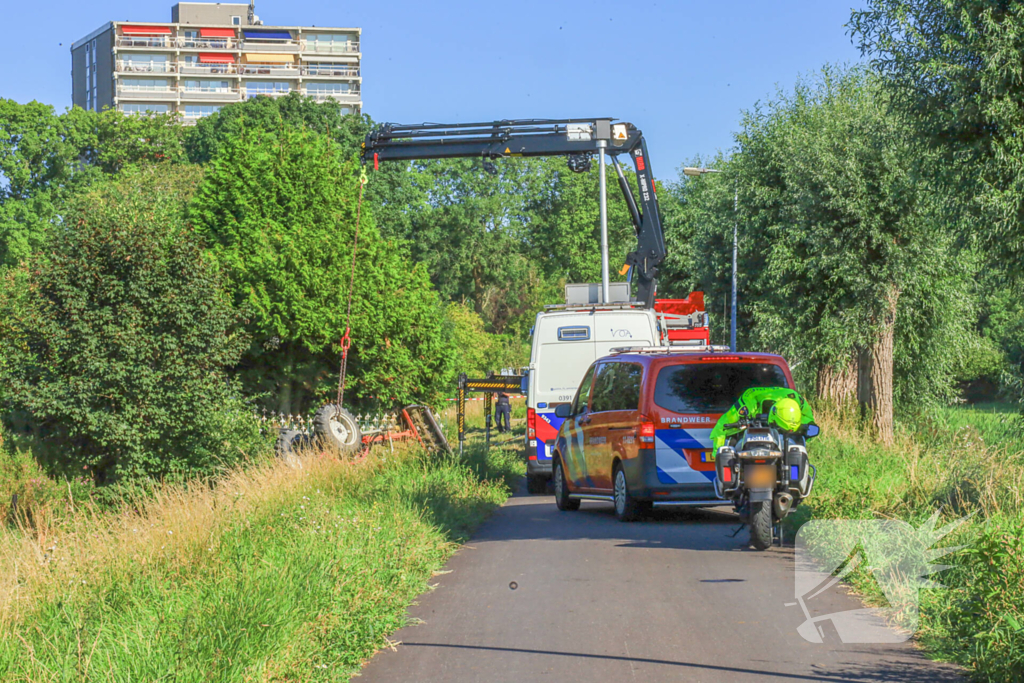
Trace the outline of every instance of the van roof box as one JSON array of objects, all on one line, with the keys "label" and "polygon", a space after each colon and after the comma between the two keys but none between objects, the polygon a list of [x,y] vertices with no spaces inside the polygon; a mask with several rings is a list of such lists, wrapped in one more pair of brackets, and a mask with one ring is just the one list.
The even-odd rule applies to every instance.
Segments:
[{"label": "van roof box", "polygon": [[600,283],[581,283],[565,285],[566,306],[581,306],[610,303],[630,303],[630,282],[611,282],[609,286],[609,301],[604,303],[602,295],[602,288]]}]

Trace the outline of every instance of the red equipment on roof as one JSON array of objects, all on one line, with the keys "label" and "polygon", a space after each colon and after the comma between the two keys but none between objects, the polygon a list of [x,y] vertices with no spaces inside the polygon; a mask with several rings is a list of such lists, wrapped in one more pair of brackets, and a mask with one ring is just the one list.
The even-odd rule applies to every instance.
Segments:
[{"label": "red equipment on roof", "polygon": [[704,293],[700,291],[690,293],[685,299],[655,299],[654,310],[663,315],[668,342],[678,341],[697,340],[703,341],[705,345],[710,345],[710,332],[706,323],[705,312]]}]

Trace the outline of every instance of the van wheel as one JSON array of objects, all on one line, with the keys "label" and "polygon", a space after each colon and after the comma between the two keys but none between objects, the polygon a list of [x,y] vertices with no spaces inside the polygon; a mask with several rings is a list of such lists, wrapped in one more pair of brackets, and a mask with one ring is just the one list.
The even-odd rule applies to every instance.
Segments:
[{"label": "van wheel", "polygon": [[620,464],[615,468],[614,479],[614,500],[615,512],[618,519],[623,522],[630,522],[635,521],[640,517],[641,511],[640,503],[630,494],[625,474]]},{"label": "van wheel", "polygon": [[552,479],[554,488],[556,507],[562,511],[574,511],[579,509],[580,505],[580,501],[569,497],[569,492],[562,465],[559,459],[554,459],[553,466]]},{"label": "van wheel", "polygon": [[548,478],[541,475],[527,474],[527,489],[528,493],[535,495],[546,493]]}]

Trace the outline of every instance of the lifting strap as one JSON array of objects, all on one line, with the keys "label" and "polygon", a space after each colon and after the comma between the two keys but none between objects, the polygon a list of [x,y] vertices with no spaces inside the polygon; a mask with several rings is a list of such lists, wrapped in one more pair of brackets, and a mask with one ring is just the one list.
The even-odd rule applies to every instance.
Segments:
[{"label": "lifting strap", "polygon": [[358,198],[354,240],[351,264],[350,281],[348,296],[345,332],[340,341],[341,359],[336,405],[341,409],[345,386],[347,367],[347,357],[351,342],[350,332],[351,312],[358,241],[361,213],[361,206],[365,185],[369,182],[364,168],[362,168],[359,180],[359,194]]}]

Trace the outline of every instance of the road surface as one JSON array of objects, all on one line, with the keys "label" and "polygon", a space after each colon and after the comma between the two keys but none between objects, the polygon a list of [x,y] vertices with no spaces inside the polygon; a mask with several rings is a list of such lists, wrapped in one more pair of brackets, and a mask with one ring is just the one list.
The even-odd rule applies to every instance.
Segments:
[{"label": "road surface", "polygon": [[[611,681],[898,681],[908,683],[962,680],[953,667],[929,662],[910,644],[843,644],[829,621],[824,622],[825,643],[809,644],[796,631],[806,616],[794,602],[793,549],[749,550],[745,529],[732,539],[738,520],[729,510],[657,510],[651,518],[631,525],[616,521],[610,504],[584,502],[579,512],[558,512],[551,496],[528,496],[521,492],[508,501],[449,562],[445,573],[434,578],[436,587],[409,609],[415,623],[391,636],[397,647],[378,653],[361,672],[359,683],[452,682]],[[815,598],[816,615],[860,608],[861,603],[840,589]]]}]

